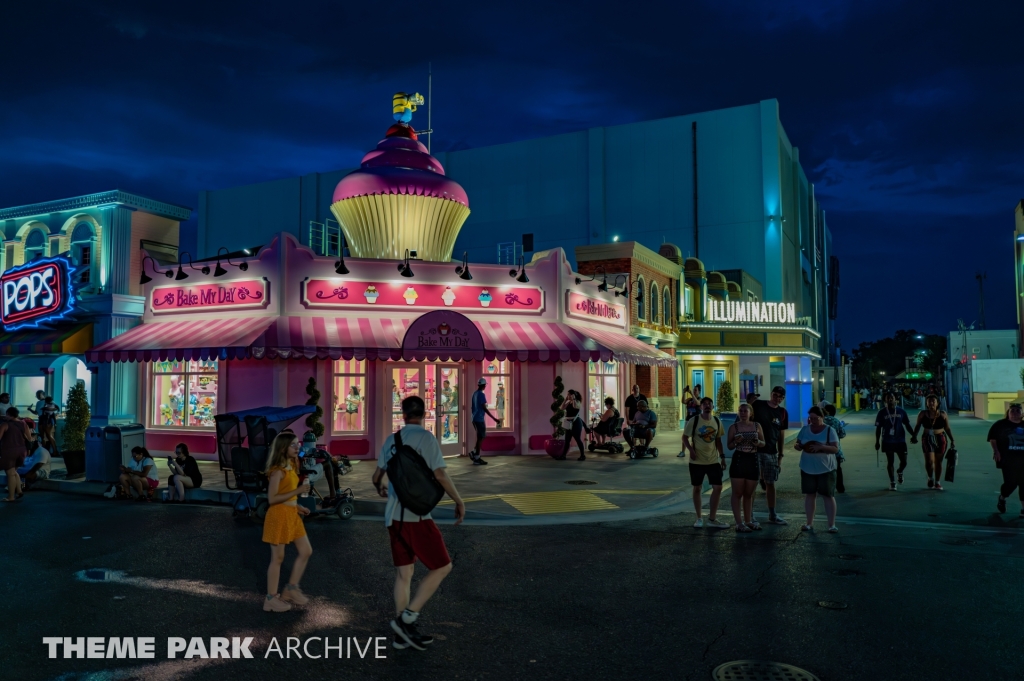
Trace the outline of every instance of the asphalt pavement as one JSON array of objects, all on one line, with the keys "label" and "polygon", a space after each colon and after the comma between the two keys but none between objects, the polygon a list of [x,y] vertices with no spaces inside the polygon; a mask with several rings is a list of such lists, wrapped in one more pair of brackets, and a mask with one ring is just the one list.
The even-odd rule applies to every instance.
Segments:
[{"label": "asphalt pavement", "polygon": [[[919,449],[915,448],[904,489],[890,493],[883,467],[874,467],[873,431],[865,415],[851,415],[845,448],[848,493],[839,497],[839,535],[799,531],[796,454],[784,463],[780,506],[791,524],[741,536],[731,530],[694,530],[692,508],[630,520],[599,520],[596,513],[566,514],[589,522],[441,525],[455,568],[422,615],[421,629],[438,637],[429,652],[383,650],[384,658],[321,659],[264,657],[273,638],[286,650],[287,637],[356,640],[364,649],[369,638],[388,637],[393,573],[383,521],[322,518],[306,523],[314,551],[302,588],[314,599],[308,607],[283,614],[264,613],[260,606],[269,551],[261,541],[261,529],[223,507],[116,502],[77,495],[31,492],[20,503],[0,505],[3,581],[0,609],[0,653],[4,678],[33,680],[194,679],[709,679],[717,664],[755,658],[793,664],[823,679],[903,679],[1018,678],[1024,660],[1018,631],[1024,605],[1016,592],[1024,574],[1024,543],[1012,501],[1007,515],[995,515],[996,474],[984,438],[989,423],[954,418],[952,425],[962,456],[956,481],[943,492],[927,491]],[[43,636],[74,637],[155,637],[157,659],[48,659]],[[166,659],[167,637],[252,637],[253,659]],[[666,476],[684,473],[682,459],[664,466]]]}]

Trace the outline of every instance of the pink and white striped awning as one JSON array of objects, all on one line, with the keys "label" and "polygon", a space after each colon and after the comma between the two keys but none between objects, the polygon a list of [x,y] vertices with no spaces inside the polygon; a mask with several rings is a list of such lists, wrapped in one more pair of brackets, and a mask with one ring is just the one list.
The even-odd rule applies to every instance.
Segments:
[{"label": "pink and white striped awning", "polygon": [[[138,361],[253,357],[258,359],[295,358],[395,360],[418,361],[435,358],[419,355],[403,356],[402,343],[411,320],[407,318],[327,317],[276,317],[152,323],[138,327],[87,352],[88,361]],[[474,322],[483,337],[486,359],[540,362],[573,361],[615,361],[646,365],[675,365],[676,359],[658,349],[623,333],[585,328],[555,322],[499,320]]]},{"label": "pink and white striped awning", "polygon": [[228,359],[248,357],[250,345],[275,321],[270,317],[247,318],[207,319],[197,321],[183,321],[143,324],[132,329],[87,351],[86,356],[89,362],[105,362]]},{"label": "pink and white striped awning", "polygon": [[251,355],[256,358],[293,358],[397,360],[401,358],[401,347],[410,319],[399,318],[332,317],[279,317],[252,346]]}]

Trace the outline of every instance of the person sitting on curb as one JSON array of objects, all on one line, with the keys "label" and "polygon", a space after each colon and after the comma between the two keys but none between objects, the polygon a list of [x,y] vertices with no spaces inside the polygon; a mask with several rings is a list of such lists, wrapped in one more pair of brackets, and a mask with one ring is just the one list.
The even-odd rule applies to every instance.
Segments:
[{"label": "person sitting on curb", "polygon": [[24,465],[26,454],[26,442],[30,440],[30,431],[27,423],[19,418],[19,411],[14,407],[9,407],[5,416],[0,417],[0,471],[6,472],[8,491],[8,496],[2,501],[9,502],[15,502],[23,496],[21,480],[17,469]]},{"label": "person sitting on curb", "polygon": [[138,501],[148,501],[149,493],[157,488],[159,484],[159,477],[154,461],[145,447],[137,446],[132,449],[132,463],[129,467],[121,466],[121,474],[119,478],[119,484],[125,498],[132,498],[132,490],[136,492]]},{"label": "person sitting on curb", "polygon": [[185,489],[195,489],[202,486],[202,475],[195,459],[191,456],[186,443],[180,443],[175,447],[174,458],[168,457],[168,463],[172,473],[168,480],[167,502],[172,502],[176,500],[180,503],[185,503]]},{"label": "person sitting on curb", "polygon": [[37,435],[34,431],[31,438],[30,455],[26,460],[24,466],[18,468],[18,473],[22,480],[22,486],[25,491],[38,480],[44,480],[49,478],[51,470],[51,457],[49,452],[40,442]]}]

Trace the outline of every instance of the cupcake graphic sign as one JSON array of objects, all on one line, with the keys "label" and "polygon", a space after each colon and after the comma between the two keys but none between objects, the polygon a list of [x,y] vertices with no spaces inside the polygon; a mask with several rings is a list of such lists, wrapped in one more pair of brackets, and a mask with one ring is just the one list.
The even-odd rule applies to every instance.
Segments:
[{"label": "cupcake graphic sign", "polygon": [[339,278],[314,278],[306,279],[302,300],[303,306],[313,309],[340,309],[348,307],[383,309],[437,309],[499,313],[535,313],[545,309],[544,292],[537,287],[500,285],[487,286],[442,282],[436,283],[377,280],[343,280]]}]

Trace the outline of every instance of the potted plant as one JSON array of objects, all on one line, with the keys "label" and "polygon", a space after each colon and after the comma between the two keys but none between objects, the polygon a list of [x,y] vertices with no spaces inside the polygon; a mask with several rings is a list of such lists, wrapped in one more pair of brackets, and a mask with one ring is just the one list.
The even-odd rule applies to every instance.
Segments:
[{"label": "potted plant", "polygon": [[314,413],[310,414],[305,421],[305,425],[312,431],[318,442],[325,432],[325,428],[321,421],[324,412],[319,403],[322,394],[318,391],[315,377],[309,379],[305,392],[310,396],[305,405],[314,405],[316,408]]},{"label": "potted plant", "polygon": [[555,376],[554,389],[551,394],[554,400],[550,408],[553,414],[549,421],[553,427],[553,437],[545,441],[545,450],[550,456],[555,457],[561,456],[564,445],[562,438],[565,433],[562,423],[565,413],[562,407],[564,400],[564,385],[561,376]]},{"label": "potted plant", "polygon": [[716,403],[718,408],[719,413],[723,414],[734,412],[735,403],[733,389],[730,381],[726,380],[720,386],[718,391]]},{"label": "potted plant", "polygon": [[65,410],[64,426],[63,431],[64,449],[62,454],[68,479],[84,476],[85,472],[85,435],[91,419],[91,414],[84,384],[77,381],[69,390]]}]

